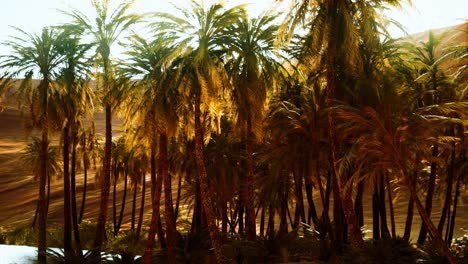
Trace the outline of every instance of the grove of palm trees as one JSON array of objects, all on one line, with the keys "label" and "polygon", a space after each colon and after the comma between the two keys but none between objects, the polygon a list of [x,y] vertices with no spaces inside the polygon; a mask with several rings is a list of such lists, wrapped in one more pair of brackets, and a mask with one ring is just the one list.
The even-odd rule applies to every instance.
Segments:
[{"label": "grove of palm trees", "polygon": [[46,27],[40,32],[29,32],[17,27],[14,35],[1,43],[9,52],[0,56],[0,243],[37,246],[37,257],[31,263],[424,263],[468,263],[468,217],[467,213],[468,135],[468,23],[396,39],[391,37],[386,27],[393,21],[384,14],[385,7],[399,6],[406,1],[376,0],[293,0],[285,14],[271,7],[256,17],[249,15],[245,5],[232,6],[193,0],[189,6],[177,7],[178,13],[153,12],[141,14],[131,12],[133,1],[118,1],[114,8],[108,0],[90,0],[94,13],[87,13],[71,7],[56,11],[68,17],[67,22]]}]

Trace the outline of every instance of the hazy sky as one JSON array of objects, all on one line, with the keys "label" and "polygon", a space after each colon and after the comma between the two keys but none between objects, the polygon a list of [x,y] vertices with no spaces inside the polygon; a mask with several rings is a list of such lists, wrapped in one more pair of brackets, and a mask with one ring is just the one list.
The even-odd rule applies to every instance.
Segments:
[{"label": "hazy sky", "polygon": [[[90,0],[3,0],[0,15],[0,43],[4,42],[11,35],[16,33],[10,26],[15,26],[30,32],[39,32],[45,26],[58,24],[66,21],[65,17],[56,10],[61,9],[69,10],[69,6],[77,8],[91,16],[93,15]],[[413,0],[413,7],[406,6],[403,10],[398,11],[392,10],[388,12],[388,15],[400,22],[408,29],[408,32],[413,33],[424,31],[430,28],[438,28],[456,24],[462,23],[463,19],[468,19],[468,0]],[[189,0],[136,0],[133,11],[140,13],[159,11],[174,11],[170,3],[180,6],[189,6]],[[275,1],[273,0],[225,0],[225,3],[230,6],[235,4],[251,2],[249,9],[253,15],[260,13],[263,9],[271,7]],[[111,3],[117,4],[121,2],[120,0],[111,0]],[[398,36],[397,32],[392,30],[393,36]],[[282,7],[287,6],[287,3],[283,3]],[[0,45],[0,52],[3,53],[2,48]],[[214,2],[208,0],[204,2]],[[282,2],[289,2],[286,0]]]}]

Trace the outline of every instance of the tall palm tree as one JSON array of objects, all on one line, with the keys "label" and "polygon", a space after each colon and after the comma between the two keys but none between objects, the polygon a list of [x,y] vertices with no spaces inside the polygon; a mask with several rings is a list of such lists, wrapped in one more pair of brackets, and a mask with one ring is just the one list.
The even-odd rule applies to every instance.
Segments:
[{"label": "tall palm tree", "polygon": [[94,249],[99,251],[105,238],[105,225],[107,217],[107,212],[109,196],[110,182],[111,150],[112,138],[112,109],[117,106],[118,91],[116,91],[114,71],[112,61],[111,52],[114,45],[123,32],[140,20],[140,16],[133,13],[127,13],[134,1],[126,1],[118,5],[116,9],[111,12],[109,9],[109,0],[92,0],[92,5],[96,13],[95,18],[90,19],[83,13],[75,9],[69,12],[63,12],[72,18],[70,25],[80,27],[84,33],[92,36],[94,46],[96,46],[97,62],[101,70],[99,77],[102,82],[100,87],[102,96],[101,99],[105,109],[105,141],[101,190],[101,196],[100,209],[97,224],[96,236],[94,245]]},{"label": "tall palm tree", "polygon": [[[58,48],[61,36],[57,30],[48,28],[44,28],[41,34],[31,34],[19,29],[16,30],[23,36],[13,38],[4,44],[12,49],[13,54],[2,57],[1,68],[8,68],[12,70],[9,77],[15,77],[21,74],[25,74],[20,86],[22,93],[26,98],[31,111],[32,125],[41,127],[41,170],[39,176],[39,228],[38,251],[38,259],[39,263],[46,263],[46,199],[45,192],[47,173],[47,153],[50,126],[49,125],[49,98],[50,90],[53,86],[53,81],[59,73],[60,67],[64,59]],[[35,86],[32,81],[32,77],[39,77],[40,81]]]},{"label": "tall palm tree", "polygon": [[209,188],[203,152],[203,137],[209,132],[204,130],[201,123],[202,105],[208,105],[208,100],[216,95],[224,83],[225,77],[218,52],[221,38],[226,34],[226,27],[236,22],[239,16],[245,13],[241,5],[225,10],[221,4],[215,4],[207,8],[196,1],[192,1],[191,10],[180,8],[179,10],[183,17],[165,13],[157,13],[159,22],[153,24],[156,31],[175,40],[174,52],[169,56],[173,59],[179,58],[179,75],[176,82],[180,88],[184,90],[184,94],[188,95],[189,102],[194,108],[195,151],[196,163],[199,179],[201,199],[208,226],[210,237],[217,261],[221,263],[222,259],[219,231],[215,223],[215,216],[213,212],[213,202]]},{"label": "tall palm tree", "polygon": [[[61,84],[62,89],[53,94],[56,113],[60,122],[59,126],[62,130],[64,171],[64,250],[67,259],[72,252],[71,247],[71,229],[73,229],[77,249],[76,253],[82,257],[81,245],[78,227],[78,221],[76,205],[75,177],[76,173],[76,147],[78,139],[77,131],[81,123],[81,119],[85,113],[92,111],[92,104],[93,92],[87,84],[85,79],[89,77],[89,61],[86,54],[91,46],[88,44],[82,44],[79,36],[81,32],[74,32],[74,28],[63,28],[63,38],[60,44],[59,49],[64,58],[64,64],[57,81]],[[70,161],[70,153],[72,158]]]},{"label": "tall palm tree", "polygon": [[246,180],[243,193],[243,199],[246,199],[245,203],[247,214],[247,238],[251,240],[255,240],[256,232],[255,202],[254,191],[254,174],[253,145],[261,130],[267,88],[272,88],[274,83],[274,76],[279,67],[274,58],[273,50],[278,28],[273,22],[277,16],[273,15],[264,14],[256,18],[250,20],[245,14],[236,21],[238,22],[228,27],[227,38],[223,42],[228,54],[230,54],[230,61],[226,62],[226,66],[232,82],[233,89],[231,99],[233,100],[237,110],[237,121],[242,135],[245,141],[246,173]]},{"label": "tall palm tree", "polygon": [[160,200],[162,184],[164,184],[165,200],[165,213],[168,253],[169,258],[171,262],[175,262],[175,224],[172,200],[171,186],[168,168],[168,138],[175,134],[178,119],[177,115],[178,97],[176,86],[171,83],[174,69],[170,67],[163,68],[163,60],[171,53],[170,44],[170,40],[157,38],[150,42],[137,35],[133,35],[130,39],[131,43],[128,47],[127,55],[129,55],[127,62],[122,70],[127,75],[135,77],[142,78],[138,83],[136,88],[141,88],[137,94],[138,98],[136,102],[137,107],[129,108],[129,115],[133,120],[137,120],[138,131],[148,140],[151,149],[155,149],[158,141],[155,135],[159,134],[158,171],[157,179],[153,183],[154,192],[152,206],[153,204],[152,220],[144,259],[148,262],[154,243],[155,229],[159,224]]},{"label": "tall palm tree", "polygon": [[[442,91],[447,89],[448,84],[446,75],[441,65],[447,57],[441,54],[440,45],[441,41],[446,33],[439,36],[434,35],[433,31],[429,31],[427,42],[421,42],[417,45],[409,43],[410,60],[417,76],[414,84],[415,88],[420,90],[421,95],[418,101],[420,105],[419,107],[435,105],[442,103]],[[430,172],[425,206],[427,214],[431,216],[433,198],[435,189],[435,185],[438,166],[436,160],[440,153],[438,143],[434,142],[431,147],[432,151],[432,161],[430,167]],[[427,226],[423,222],[418,238],[418,243],[424,243],[427,236]]]}]

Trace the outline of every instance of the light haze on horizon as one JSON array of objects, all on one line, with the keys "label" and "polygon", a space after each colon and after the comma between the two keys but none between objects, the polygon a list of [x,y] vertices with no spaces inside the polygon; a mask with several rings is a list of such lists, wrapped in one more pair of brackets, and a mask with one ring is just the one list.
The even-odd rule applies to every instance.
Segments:
[{"label": "light haze on horizon", "polygon": [[[0,42],[2,43],[17,33],[12,27],[17,27],[31,33],[39,33],[43,27],[67,22],[68,18],[59,12],[58,9],[68,11],[75,7],[93,19],[94,13],[90,0],[9,0],[2,3],[2,13],[0,17]],[[403,10],[387,10],[387,15],[399,22],[406,27],[407,31],[411,34],[428,30],[428,29],[445,27],[461,23],[468,18],[468,0],[413,0],[413,6],[404,5]],[[134,5],[132,11],[139,13],[154,12],[160,11],[173,13],[175,10],[172,5],[180,7],[189,7],[191,0],[136,0]],[[265,10],[273,7],[275,0],[224,0],[225,4],[229,7],[239,4],[248,3],[248,10],[253,17]],[[283,10],[289,7],[289,0],[283,0],[283,3],[277,6],[277,10]],[[389,28],[391,34],[395,37],[401,36],[402,32],[393,28]],[[114,6],[122,2],[119,0],[110,0],[111,5]],[[0,43],[0,52],[1,56],[5,54],[4,48]],[[205,4],[216,2],[215,0],[206,0]]]}]

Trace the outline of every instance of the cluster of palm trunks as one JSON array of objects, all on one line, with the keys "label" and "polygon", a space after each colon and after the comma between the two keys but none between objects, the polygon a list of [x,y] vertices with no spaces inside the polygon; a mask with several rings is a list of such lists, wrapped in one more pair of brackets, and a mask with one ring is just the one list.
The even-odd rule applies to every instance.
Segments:
[{"label": "cluster of palm trunks", "polygon": [[[392,38],[385,31],[381,9],[384,4],[396,4],[400,1],[296,1],[283,22],[272,11],[250,19],[243,6],[226,8],[221,4],[205,6],[196,1],[178,14],[155,13],[145,17],[130,12],[131,2],[125,2],[109,11],[107,1],[91,1],[96,13],[91,18],[75,9],[62,11],[71,19],[66,24],[44,28],[39,35],[18,30],[18,36],[6,42],[12,53],[1,57],[0,69],[5,70],[0,89],[16,86],[20,101],[30,109],[31,125],[40,128],[41,134],[29,148],[36,149],[36,173],[39,180],[38,227],[39,232],[38,261],[46,264],[47,178],[52,171],[63,173],[64,199],[64,257],[82,254],[79,226],[83,213],[77,211],[75,180],[78,163],[86,176],[91,164],[96,164],[101,196],[93,252],[100,252],[105,241],[111,183],[124,179],[125,196],[127,187],[145,185],[147,173],[151,178],[152,215],[147,230],[143,262],[150,263],[156,235],[171,264],[176,262],[178,226],[182,217],[181,200],[193,208],[188,211],[191,236],[207,230],[216,262],[225,262],[221,245],[235,232],[252,241],[264,237],[273,239],[299,229],[304,222],[315,229],[328,250],[339,252],[348,244],[353,251],[363,247],[361,228],[368,220],[363,217],[363,198],[372,196],[373,239],[402,237],[410,240],[414,206],[423,220],[417,242],[424,243],[429,235],[450,263],[456,263],[449,249],[455,224],[457,205],[466,172],[466,125],[467,107],[466,42],[447,45],[446,35],[430,33],[420,44]],[[405,230],[396,230],[392,199],[399,194],[409,196]],[[94,132],[93,117],[96,106],[105,111],[105,134],[102,141]],[[436,192],[436,181],[443,201],[442,212],[438,224],[430,220],[432,205]],[[116,112],[124,121],[124,133],[118,137],[112,136],[112,117]],[[125,60],[115,59],[111,52],[118,43],[123,43]],[[122,222],[114,205],[113,234],[118,235]],[[140,36],[129,29],[145,24],[152,37]],[[55,147],[50,144],[53,131],[60,133],[60,146]],[[176,203],[172,199],[172,181],[178,182]],[[141,210],[136,238],[140,237],[143,214]],[[164,210],[159,209],[164,193]],[[462,33],[453,30],[452,37]]]}]

